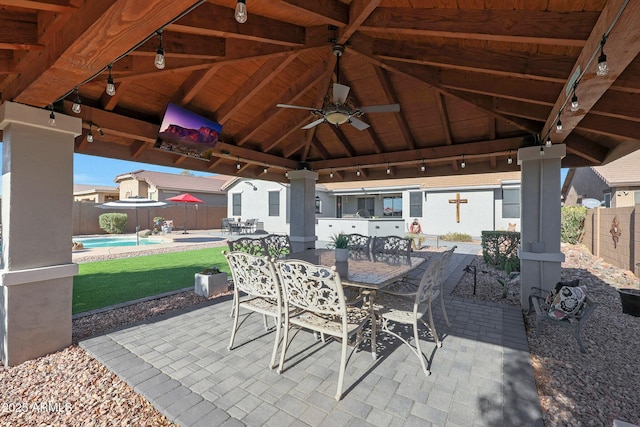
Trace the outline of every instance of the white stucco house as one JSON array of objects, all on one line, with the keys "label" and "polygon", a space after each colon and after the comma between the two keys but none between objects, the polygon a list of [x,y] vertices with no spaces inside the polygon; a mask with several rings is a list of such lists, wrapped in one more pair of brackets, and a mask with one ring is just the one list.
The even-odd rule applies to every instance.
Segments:
[{"label": "white stucco house", "polygon": [[[510,228],[520,229],[520,171],[503,173],[366,181],[325,183],[316,185],[316,234],[319,240],[324,241],[337,232],[358,233],[372,235],[404,235],[411,220],[418,217],[425,234],[434,236],[454,232],[467,234],[478,238],[483,230],[506,230]],[[228,193],[228,217],[244,219],[257,218],[263,225],[265,231],[273,233],[289,233],[291,217],[297,213],[290,210],[290,185],[256,179],[238,178],[228,182],[222,189]]]}]

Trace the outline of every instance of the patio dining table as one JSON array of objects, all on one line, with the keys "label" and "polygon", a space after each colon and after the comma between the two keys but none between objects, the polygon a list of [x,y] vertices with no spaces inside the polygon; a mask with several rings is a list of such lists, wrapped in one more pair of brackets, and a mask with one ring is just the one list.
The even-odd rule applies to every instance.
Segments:
[{"label": "patio dining table", "polygon": [[330,267],[335,266],[340,276],[343,285],[377,291],[405,276],[412,270],[425,261],[423,257],[399,257],[394,259],[374,260],[373,257],[352,256],[345,262],[336,262],[335,257],[335,251],[330,249],[311,249],[287,255],[286,259],[299,259],[316,264]]}]

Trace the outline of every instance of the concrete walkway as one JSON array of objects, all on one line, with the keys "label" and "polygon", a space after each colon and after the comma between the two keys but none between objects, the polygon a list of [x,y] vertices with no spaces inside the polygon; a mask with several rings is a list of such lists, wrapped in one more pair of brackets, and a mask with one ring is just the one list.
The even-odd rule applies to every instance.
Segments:
[{"label": "concrete walkway", "polygon": [[195,307],[80,341],[82,347],[146,398],[170,420],[183,426],[263,426],[307,425],[312,426],[405,425],[434,426],[543,426],[542,417],[536,390],[522,315],[518,307],[454,298],[450,293],[479,247],[475,245],[459,244],[446,274],[446,304],[451,326],[447,327],[434,303],[436,327],[443,338],[443,346],[438,349],[430,338],[423,334],[423,349],[430,357],[431,376],[425,377],[416,356],[402,343],[385,334],[378,335],[378,359],[374,362],[367,351],[354,353],[349,361],[345,377],[345,395],[339,403],[333,398],[337,385],[340,347],[339,343],[315,341],[311,334],[300,332],[288,352],[284,371],[281,375],[267,368],[274,337],[263,330],[261,317],[251,315],[237,334],[235,350],[227,350],[232,320],[230,316],[231,298],[219,298]]}]

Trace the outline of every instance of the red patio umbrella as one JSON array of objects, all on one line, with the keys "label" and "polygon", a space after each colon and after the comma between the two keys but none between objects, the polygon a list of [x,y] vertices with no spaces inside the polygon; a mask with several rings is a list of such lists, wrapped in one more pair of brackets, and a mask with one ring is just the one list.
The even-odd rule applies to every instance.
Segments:
[{"label": "red patio umbrella", "polygon": [[186,226],[187,220],[187,204],[192,203],[205,203],[198,198],[187,193],[176,196],[166,199],[167,201],[183,203],[185,204],[184,228],[183,234],[187,234]]}]

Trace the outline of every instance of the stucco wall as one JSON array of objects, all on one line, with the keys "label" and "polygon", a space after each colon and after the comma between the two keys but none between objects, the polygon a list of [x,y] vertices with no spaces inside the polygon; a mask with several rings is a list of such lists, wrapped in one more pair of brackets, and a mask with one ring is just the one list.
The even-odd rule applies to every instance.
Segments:
[{"label": "stucco wall", "polygon": [[[639,276],[640,272],[636,264],[640,262],[640,216],[636,207],[608,208],[600,208],[590,209],[585,220],[584,234],[582,242],[593,254],[618,267],[632,271]],[[615,218],[617,222],[617,228],[619,233],[618,242],[614,243],[612,231]]]},{"label": "stucco wall", "polygon": [[[494,220],[495,210],[493,189],[487,190],[470,190],[427,192],[423,213],[422,227],[424,234],[441,235],[449,233],[464,233],[478,238],[483,230],[494,230]],[[468,202],[460,204],[460,223],[456,222],[456,204],[448,202],[455,199],[458,192],[461,198]]]}]

